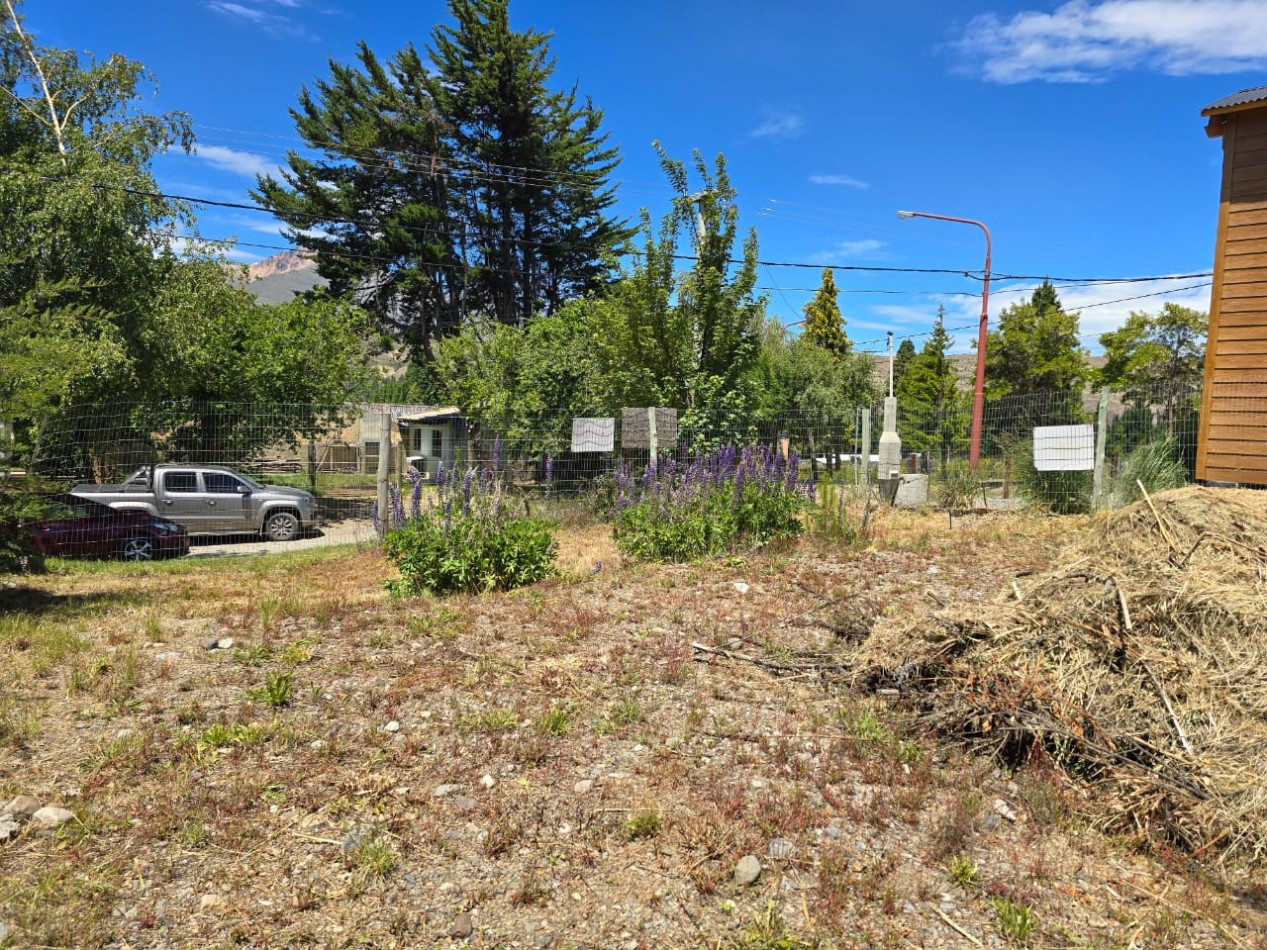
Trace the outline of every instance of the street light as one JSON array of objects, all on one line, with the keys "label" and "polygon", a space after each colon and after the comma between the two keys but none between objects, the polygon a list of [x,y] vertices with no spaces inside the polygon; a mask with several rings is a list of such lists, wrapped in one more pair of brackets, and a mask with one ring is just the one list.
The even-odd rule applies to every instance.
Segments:
[{"label": "street light", "polygon": [[991,266],[991,236],[987,227],[980,221],[959,217],[912,211],[898,210],[898,218],[903,220],[917,217],[968,224],[981,228],[985,235],[986,245],[982,300],[977,351],[977,361],[970,450],[970,465],[975,470],[979,462],[983,419],[985,364],[988,318],[988,300]]}]

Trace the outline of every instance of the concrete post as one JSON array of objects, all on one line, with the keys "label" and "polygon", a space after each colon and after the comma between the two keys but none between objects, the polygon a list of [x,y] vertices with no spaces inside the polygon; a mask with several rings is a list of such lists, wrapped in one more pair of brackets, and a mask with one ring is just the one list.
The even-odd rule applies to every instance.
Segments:
[{"label": "concrete post", "polygon": [[391,516],[388,487],[392,446],[391,437],[392,418],[390,412],[380,413],[380,432],[377,477],[378,537],[380,541],[384,539]]}]

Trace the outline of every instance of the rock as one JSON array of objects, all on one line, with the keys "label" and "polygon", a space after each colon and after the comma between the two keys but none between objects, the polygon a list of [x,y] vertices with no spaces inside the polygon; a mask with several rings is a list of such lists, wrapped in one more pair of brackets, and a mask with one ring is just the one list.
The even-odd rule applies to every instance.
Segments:
[{"label": "rock", "polygon": [[492,789],[496,784],[496,779],[490,774],[485,774],[480,780],[480,784],[486,789]]},{"label": "rock", "polygon": [[50,829],[58,827],[75,818],[75,814],[70,810],[53,806],[46,806],[39,809],[30,816],[33,824]]},{"label": "rock", "polygon": [[742,595],[748,593],[751,586],[744,582],[733,582],[732,585],[736,591]]},{"label": "rock", "polygon": [[366,837],[366,830],[359,828],[355,828],[348,832],[343,841],[341,849],[344,854],[349,854],[357,850]]},{"label": "rock", "polygon": [[593,790],[594,782],[592,779],[583,779],[576,782],[573,787],[575,794],[586,794]]},{"label": "rock", "polygon": [[979,818],[979,824],[982,830],[989,831],[996,830],[1001,824],[1001,819],[999,815],[995,813],[987,813]]},{"label": "rock", "polygon": [[453,938],[462,939],[468,938],[472,934],[474,927],[470,912],[458,914],[449,930],[448,935]]},{"label": "rock", "polygon": [[762,869],[759,859],[754,855],[746,855],[737,862],[734,872],[734,881],[741,886],[748,886],[754,884],[760,877]]},{"label": "rock", "polygon": [[179,659],[180,655],[179,652],[173,651],[165,651],[167,652],[157,653],[155,659],[161,662],[174,662]]},{"label": "rock", "polygon": [[219,638],[213,637],[203,641],[202,644],[203,649],[210,651],[218,648]]},{"label": "rock", "polygon": [[4,843],[17,835],[19,828],[19,823],[17,819],[11,815],[7,815],[0,816],[0,843]]},{"label": "rock", "polygon": [[535,950],[546,950],[554,944],[555,936],[553,933],[544,933],[536,938],[534,945]]},{"label": "rock", "polygon": [[218,649],[225,650],[231,649],[235,644],[235,640],[232,638],[219,638],[216,642],[216,646]]},{"label": "rock", "polygon": [[8,924],[0,921],[0,944],[2,944],[13,937],[15,932],[14,928]]},{"label": "rock", "polygon": [[997,798],[993,804],[993,811],[1010,822],[1017,822],[1017,815],[1005,800]]},{"label": "rock", "polygon": [[395,733],[400,731],[401,727],[400,723],[396,720],[390,720],[383,728],[383,730],[389,733]]},{"label": "rock", "polygon": [[443,784],[436,787],[433,792],[433,796],[439,798],[448,796],[463,790],[465,786],[458,784]]},{"label": "rock", "polygon": [[790,840],[783,838],[772,838],[768,844],[768,855],[775,860],[786,860],[792,853],[793,849],[793,845]]},{"label": "rock", "polygon": [[30,819],[40,808],[40,802],[32,796],[26,795],[19,795],[8,801],[0,810],[0,815],[8,815],[20,822]]},{"label": "rock", "polygon": [[204,894],[200,899],[199,904],[199,909],[203,911],[217,911],[223,908],[227,903],[224,897],[215,893]]},{"label": "rock", "polygon": [[478,806],[478,801],[468,796],[460,795],[452,798],[452,804],[455,809],[464,812],[474,811]]}]

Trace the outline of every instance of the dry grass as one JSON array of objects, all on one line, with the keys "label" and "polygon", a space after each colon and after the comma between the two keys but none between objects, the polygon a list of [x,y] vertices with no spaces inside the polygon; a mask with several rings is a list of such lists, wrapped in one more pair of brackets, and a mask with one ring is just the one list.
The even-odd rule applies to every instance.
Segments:
[{"label": "dry grass", "polygon": [[1055,568],[1017,583],[1009,597],[985,607],[950,606],[935,618],[888,625],[861,647],[858,658],[866,680],[889,679],[926,691],[925,720],[936,729],[982,739],[1016,759],[1041,752],[1082,783],[1093,785],[1099,819],[1112,831],[1139,832],[1205,857],[1228,856],[1258,864],[1267,858],[1267,793],[1261,781],[1267,762],[1267,493],[1189,488],[1157,496],[1099,520],[1061,555]]},{"label": "dry grass", "polygon": [[[26,792],[73,809],[79,819],[55,835],[28,832],[0,848],[0,920],[18,928],[17,945],[229,946],[446,946],[457,915],[472,912],[472,946],[598,947],[955,946],[963,939],[939,917],[951,857],[975,864],[974,884],[956,890],[953,921],[986,941],[995,930],[998,900],[1034,908],[1038,946],[1103,945],[1250,946],[1264,895],[1234,869],[1196,874],[1101,839],[1042,793],[1043,784],[917,737],[905,712],[817,677],[781,677],[721,659],[696,660],[690,643],[731,644],[770,657],[847,651],[843,619],[926,616],[953,599],[987,604],[1018,567],[1045,569],[1062,524],[1052,519],[959,519],[881,512],[870,548],[845,551],[810,543],[778,553],[667,568],[621,562],[601,528],[579,522],[563,528],[562,576],[508,595],[391,601],[381,585],[389,569],[375,550],[314,551],[279,557],[129,566],[78,565],[0,587],[0,796]],[[736,860],[751,852],[765,865],[759,884],[743,889],[731,879]],[[272,704],[260,687],[272,678],[292,682],[288,705]],[[1016,823],[996,818],[999,798],[1020,814]],[[205,650],[207,639],[228,637],[232,650]]]}]

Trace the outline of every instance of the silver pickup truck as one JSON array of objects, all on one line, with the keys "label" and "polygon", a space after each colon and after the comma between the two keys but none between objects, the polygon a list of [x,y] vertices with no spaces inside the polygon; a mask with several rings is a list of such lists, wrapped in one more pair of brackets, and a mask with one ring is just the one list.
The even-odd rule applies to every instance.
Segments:
[{"label": "silver pickup truck", "polygon": [[119,509],[139,509],[180,524],[191,534],[220,534],[259,532],[270,540],[281,541],[297,538],[315,519],[315,499],[309,492],[293,488],[261,485],[249,477],[224,467],[162,464],[139,469],[119,485],[80,484],[71,492]]}]

